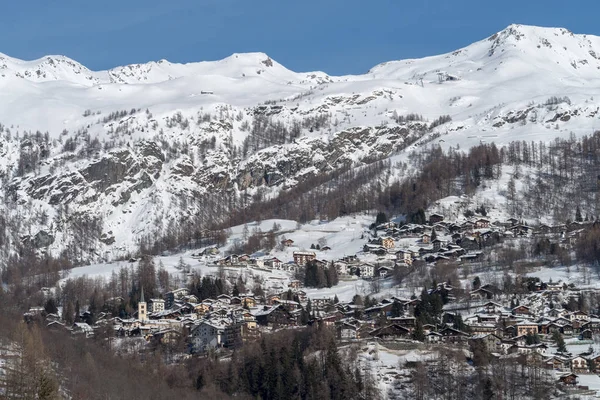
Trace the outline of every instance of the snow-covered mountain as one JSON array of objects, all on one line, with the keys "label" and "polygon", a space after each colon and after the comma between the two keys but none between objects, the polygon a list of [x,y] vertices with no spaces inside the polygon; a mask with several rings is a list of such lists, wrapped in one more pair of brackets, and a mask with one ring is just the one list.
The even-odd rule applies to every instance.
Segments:
[{"label": "snow-covered mountain", "polygon": [[[600,89],[600,37],[574,34],[564,29],[511,25],[507,29],[452,53],[420,59],[393,61],[375,66],[364,75],[334,77],[321,72],[294,73],[263,53],[236,54],[219,61],[177,64],[164,60],[94,72],[64,56],[50,56],[32,61],[22,61],[0,54],[0,171],[5,219],[19,222],[2,243],[27,240],[56,254],[71,246],[79,249],[81,259],[110,259],[134,251],[142,238],[172,229],[180,222],[206,212],[203,195],[221,192],[272,195],[311,176],[344,168],[356,167],[390,157],[401,160],[408,150],[429,142],[464,148],[487,141],[503,144],[513,140],[551,140],[558,136],[589,134],[600,127],[600,99],[595,99]],[[88,232],[96,232],[81,245]]]}]

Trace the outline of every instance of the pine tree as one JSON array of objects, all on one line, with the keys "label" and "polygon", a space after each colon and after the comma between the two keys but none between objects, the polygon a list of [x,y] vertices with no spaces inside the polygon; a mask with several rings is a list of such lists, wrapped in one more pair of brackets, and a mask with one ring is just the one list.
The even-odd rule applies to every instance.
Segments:
[{"label": "pine tree", "polygon": [[560,353],[567,353],[567,350],[566,345],[564,339],[562,335],[559,331],[554,331],[552,338],[555,343],[557,347],[557,352]]},{"label": "pine tree", "polygon": [[425,340],[425,336],[422,323],[418,318],[416,324],[414,331],[413,332],[413,339],[419,341],[423,342]]}]

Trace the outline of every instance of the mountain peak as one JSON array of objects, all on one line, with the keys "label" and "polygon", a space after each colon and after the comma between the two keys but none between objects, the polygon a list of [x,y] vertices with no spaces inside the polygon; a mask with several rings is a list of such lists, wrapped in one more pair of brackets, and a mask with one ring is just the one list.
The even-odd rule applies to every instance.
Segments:
[{"label": "mountain peak", "polygon": [[[511,24],[506,28],[494,34],[487,39],[492,44],[489,50],[489,55],[492,56],[500,49],[504,49],[512,47],[525,47],[529,46],[536,47],[550,47],[554,44],[564,48],[567,43],[572,40],[579,42],[585,35],[577,35],[565,28],[560,28],[544,27],[516,24]],[[581,44],[577,43],[578,47]]]}]

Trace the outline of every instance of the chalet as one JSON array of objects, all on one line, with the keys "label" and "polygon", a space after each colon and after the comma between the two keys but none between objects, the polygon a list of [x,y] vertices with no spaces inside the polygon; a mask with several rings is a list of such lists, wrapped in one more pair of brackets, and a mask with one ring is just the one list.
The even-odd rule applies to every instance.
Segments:
[{"label": "chalet", "polygon": [[524,321],[522,321],[516,324],[515,323],[517,337],[518,336],[520,336],[530,334],[537,334],[538,332],[538,326],[536,323]]},{"label": "chalet", "polygon": [[[404,316],[402,317],[397,317],[389,318],[389,320],[393,322],[393,323],[407,328],[412,330],[416,325],[416,318],[414,317]],[[427,329],[424,325],[424,330]]]},{"label": "chalet", "polygon": [[490,224],[490,221],[486,219],[482,218],[476,220],[474,225],[475,229],[485,229],[489,228]]},{"label": "chalet", "polygon": [[370,278],[374,277],[375,273],[375,267],[373,264],[367,263],[362,263],[358,268],[361,277],[366,278]]},{"label": "chalet", "polygon": [[231,304],[231,296],[230,296],[226,294],[222,294],[218,296],[217,295],[217,300],[224,304]]},{"label": "chalet", "polygon": [[502,352],[502,339],[498,336],[492,333],[482,334],[475,335],[468,339],[468,344],[479,345],[486,349],[490,353],[498,352]]},{"label": "chalet", "polygon": [[475,223],[471,221],[466,221],[461,225],[461,229],[464,231],[472,231],[474,228],[475,227]]},{"label": "chalet", "polygon": [[334,265],[339,276],[340,275],[349,275],[350,273],[350,267],[348,263],[342,261],[338,261],[334,263]]},{"label": "chalet", "polygon": [[588,362],[584,357],[580,356],[576,356],[576,357],[571,358],[571,369],[573,372],[580,373],[585,373],[589,371]]},{"label": "chalet", "polygon": [[442,336],[442,341],[452,343],[457,343],[466,341],[470,335],[466,333],[459,330],[453,328],[447,327],[439,332]]},{"label": "chalet", "polygon": [[587,329],[580,331],[579,338],[581,340],[592,340],[593,338],[593,334],[592,330],[588,329]]},{"label": "chalet", "polygon": [[527,316],[532,314],[531,313],[529,307],[523,305],[519,305],[519,306],[514,307],[511,311],[513,315],[515,315],[519,316],[523,315]]},{"label": "chalet", "polygon": [[210,348],[215,348],[222,347],[224,341],[225,325],[219,321],[200,320],[191,330],[191,334],[192,352],[197,353],[201,353],[205,352]]},{"label": "chalet", "polygon": [[556,308],[552,308],[545,314],[549,317],[554,318],[558,318],[565,314],[565,310],[563,310]]},{"label": "chalet", "polygon": [[508,229],[515,236],[527,236],[532,232],[532,228],[528,226],[522,224],[518,224],[518,225],[513,226]]},{"label": "chalet", "polygon": [[545,343],[540,343],[538,344],[526,345],[516,344],[512,346],[508,349],[508,353],[513,354],[515,353],[528,355],[529,354],[533,354],[546,355],[548,347]]},{"label": "chalet", "polygon": [[482,288],[478,288],[478,289],[471,291],[469,295],[472,300],[482,300],[491,299],[495,296],[492,292]]},{"label": "chalet", "polygon": [[579,376],[574,373],[567,373],[560,375],[558,379],[559,383],[564,384],[562,385],[574,386],[578,384],[578,377]]},{"label": "chalet", "polygon": [[589,321],[582,324],[581,327],[582,330],[588,329],[592,331],[595,334],[600,333],[600,319],[596,318],[590,318],[590,320]]},{"label": "chalet", "polygon": [[429,244],[431,240],[431,235],[428,233],[423,233],[425,234],[421,235],[421,243],[425,244]]},{"label": "chalet", "polygon": [[243,307],[247,308],[251,308],[256,306],[256,300],[254,297],[250,296],[240,296],[241,303],[240,303]]},{"label": "chalet", "polygon": [[505,307],[498,303],[490,301],[484,304],[481,309],[482,312],[488,314],[501,314],[505,312],[507,312],[506,311]]},{"label": "chalet", "polygon": [[439,251],[444,245],[446,243],[441,240],[436,238],[437,239],[432,240],[431,243],[433,247],[433,251]]},{"label": "chalet", "polygon": [[253,257],[249,259],[248,264],[250,266],[252,266],[258,268],[265,268],[265,260],[266,259],[262,258]]},{"label": "chalet", "polygon": [[282,326],[296,326],[296,317],[289,311],[285,309],[285,307],[280,304],[278,304],[270,307],[266,306],[262,309],[256,312],[255,315],[256,321],[259,325],[275,327]]},{"label": "chalet", "polygon": [[561,333],[563,327],[553,322],[551,322],[541,327],[541,333],[548,335],[551,335],[557,332]]},{"label": "chalet", "polygon": [[273,258],[271,258],[264,261],[264,265],[266,268],[278,270],[281,269],[282,263],[283,265],[282,261],[275,257]]},{"label": "chalet", "polygon": [[570,321],[578,320],[583,321],[587,321],[591,318],[590,317],[586,312],[582,311],[575,311],[569,315],[569,318],[572,320]]},{"label": "chalet", "polygon": [[198,303],[200,304],[196,304],[194,308],[196,313],[201,316],[205,314],[211,310],[211,305],[206,303]]},{"label": "chalet", "polygon": [[555,292],[562,292],[564,289],[565,284],[561,281],[557,281],[559,282],[548,282],[546,285],[546,290],[552,291]]},{"label": "chalet", "polygon": [[381,266],[377,269],[377,273],[380,277],[384,278],[392,274],[394,269],[393,267],[389,266]]},{"label": "chalet", "polygon": [[472,323],[467,325],[473,335],[486,335],[490,334],[499,335],[503,332],[494,324],[488,323]]},{"label": "chalet", "polygon": [[390,249],[394,247],[395,243],[393,238],[389,237],[382,237],[381,240],[381,246],[385,248],[386,249]]},{"label": "chalet", "polygon": [[425,335],[425,341],[429,343],[439,343],[441,340],[442,342],[443,337],[440,333],[433,331],[431,331]]},{"label": "chalet", "polygon": [[370,332],[370,336],[379,338],[380,339],[390,339],[406,337],[410,337],[410,330],[400,325],[396,324],[392,324],[374,330]]},{"label": "chalet", "polygon": [[565,335],[570,336],[574,334],[575,330],[572,324],[567,324],[561,327],[561,333]]},{"label": "chalet", "polygon": [[281,242],[281,244],[285,247],[291,247],[294,243],[295,242],[291,239],[286,239]]},{"label": "chalet", "polygon": [[82,334],[86,336],[87,337],[92,337],[94,333],[92,327],[86,323],[82,322],[77,322],[73,324],[71,331],[74,334]]},{"label": "chalet", "polygon": [[299,303],[295,301],[278,299],[273,302],[274,305],[281,305],[286,309],[289,311],[293,311],[298,309],[301,307]]},{"label": "chalet", "polygon": [[366,253],[372,253],[381,256],[387,254],[387,249],[380,245],[374,244],[365,244],[362,250]]},{"label": "chalet", "polygon": [[451,238],[454,243],[458,243],[463,237],[463,235],[461,233],[457,232],[458,233],[453,233],[451,236]]},{"label": "chalet", "polygon": [[460,261],[462,262],[469,263],[475,263],[482,262],[484,258],[483,256],[483,252],[479,252],[469,253],[468,253],[460,257]]},{"label": "chalet", "polygon": [[338,327],[338,336],[339,336],[341,340],[353,340],[358,339],[358,332],[359,326],[357,325],[353,325],[349,323],[343,323],[342,325]]},{"label": "chalet", "polygon": [[196,304],[200,302],[198,297],[194,295],[187,295],[189,296],[184,296],[181,300],[184,302],[189,303]]},{"label": "chalet", "polygon": [[316,254],[313,252],[304,252],[300,251],[298,252],[294,252],[293,255],[294,262],[298,265],[303,266],[307,264],[309,262],[316,259]]},{"label": "chalet", "polygon": [[430,225],[433,225],[441,222],[444,221],[444,216],[440,214],[435,213],[435,214],[430,215],[429,220]]},{"label": "chalet", "polygon": [[302,282],[299,280],[292,280],[288,285],[289,288],[294,289],[298,289],[298,288],[302,287]]},{"label": "chalet", "polygon": [[514,226],[518,224],[519,220],[515,218],[508,218],[504,224],[506,226]]},{"label": "chalet", "polygon": [[456,241],[457,246],[458,245],[468,253],[472,252],[476,252],[482,247],[477,239],[477,238],[469,236],[463,236],[461,239]]},{"label": "chalet", "polygon": [[67,330],[67,326],[63,323],[59,321],[51,321],[45,326],[49,329],[54,330],[65,331]]},{"label": "chalet", "polygon": [[180,340],[182,335],[181,332],[172,328],[166,328],[160,329],[155,331],[151,333],[150,342],[156,344],[172,344],[176,343]]},{"label": "chalet", "polygon": [[570,370],[570,359],[555,355],[550,357],[545,360],[544,361],[544,362],[550,370],[551,369],[559,371]]}]

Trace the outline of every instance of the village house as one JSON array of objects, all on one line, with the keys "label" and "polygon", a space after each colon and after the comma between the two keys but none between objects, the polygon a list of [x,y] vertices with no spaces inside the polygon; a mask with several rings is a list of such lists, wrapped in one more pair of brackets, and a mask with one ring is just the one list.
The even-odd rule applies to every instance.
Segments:
[{"label": "village house", "polygon": [[189,289],[185,288],[180,288],[166,293],[164,297],[165,297],[165,309],[169,309],[172,308],[175,303],[175,300],[179,300],[190,294]]},{"label": "village house", "polygon": [[400,325],[396,324],[392,324],[374,330],[370,332],[370,336],[379,338],[380,339],[386,339],[405,338],[410,336],[411,332],[410,330]]},{"label": "village house", "polygon": [[311,299],[311,304],[313,308],[315,308],[322,309],[327,307],[328,306],[333,305],[333,299],[329,297],[324,297],[320,298],[315,298]]},{"label": "village house", "polygon": [[391,237],[382,237],[381,240],[381,246],[385,248],[385,249],[389,249],[394,248],[395,244],[394,239]]},{"label": "village house", "polygon": [[432,225],[439,223],[443,221],[444,221],[444,216],[440,214],[435,213],[429,216],[429,224]]},{"label": "village house", "polygon": [[282,262],[282,261],[275,257],[274,257],[264,261],[264,265],[266,268],[278,270],[281,269],[283,263]]},{"label": "village house", "polygon": [[151,313],[164,311],[165,309],[165,301],[161,299],[151,299],[149,303],[149,310]]},{"label": "village house", "polygon": [[455,343],[459,343],[467,341],[470,336],[469,334],[453,328],[447,327],[439,332],[442,337],[442,342]]},{"label": "village house", "polygon": [[295,242],[291,239],[286,239],[281,242],[281,243],[283,246],[288,247],[292,246],[294,243]]},{"label": "village house", "polygon": [[574,386],[578,384],[578,377],[579,376],[574,373],[566,373],[559,376],[558,380],[561,384],[569,386]]},{"label": "village house", "polygon": [[538,332],[538,326],[536,323],[524,321],[522,321],[515,324],[517,337],[518,336],[520,336],[530,334],[537,334]]},{"label": "village house", "polygon": [[481,334],[475,335],[468,339],[468,343],[472,345],[479,345],[486,349],[488,353],[502,353],[502,338],[492,333],[487,333],[485,334]]},{"label": "village house", "polygon": [[224,340],[225,324],[215,321],[205,320],[201,320],[192,328],[191,333],[192,352],[197,353],[205,352],[210,348],[217,348],[222,346]]},{"label": "village house", "polygon": [[257,311],[254,315],[258,324],[263,326],[276,327],[295,326],[297,323],[296,318],[297,317],[287,310],[281,304],[277,304],[270,307],[264,305],[263,309]]},{"label": "village house", "polygon": [[425,234],[421,235],[421,243],[425,244],[429,244],[431,240],[431,235],[428,233],[423,233]]},{"label": "village house", "polygon": [[300,266],[304,266],[305,265],[309,262],[316,259],[316,253],[312,252],[307,252],[299,251],[293,253],[293,257],[294,263]]},{"label": "village house", "polygon": [[401,250],[396,251],[395,256],[396,254],[396,259],[398,262],[402,262],[408,265],[412,265],[413,259],[412,252],[408,250],[401,249]]},{"label": "village house", "polygon": [[486,219],[482,218],[475,220],[474,227],[476,229],[485,229],[489,228],[490,224],[490,221]]},{"label": "village house", "polygon": [[576,373],[585,373],[589,372],[588,363],[588,362],[584,357],[580,356],[576,356],[571,359],[571,370]]},{"label": "village house", "polygon": [[366,278],[370,278],[374,277],[375,273],[375,267],[373,264],[367,263],[362,263],[358,268],[361,277]]}]

